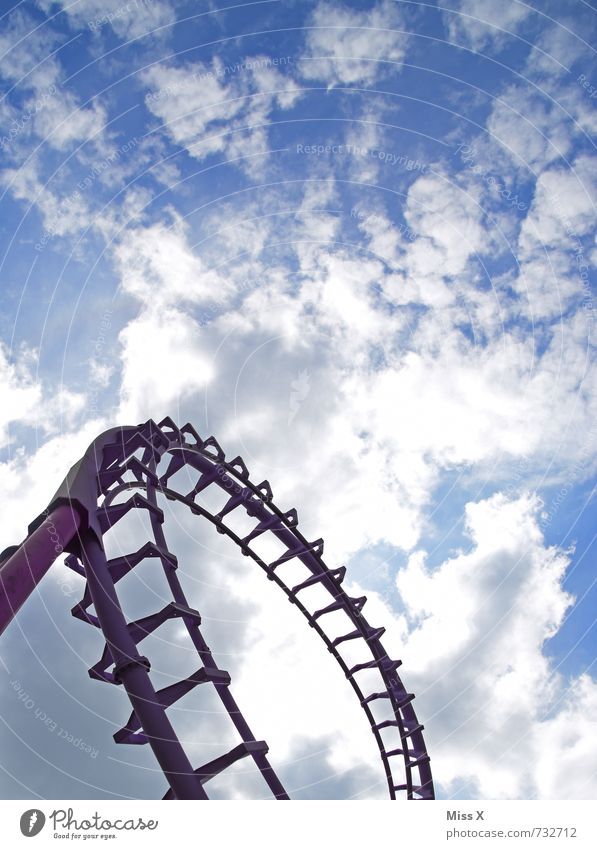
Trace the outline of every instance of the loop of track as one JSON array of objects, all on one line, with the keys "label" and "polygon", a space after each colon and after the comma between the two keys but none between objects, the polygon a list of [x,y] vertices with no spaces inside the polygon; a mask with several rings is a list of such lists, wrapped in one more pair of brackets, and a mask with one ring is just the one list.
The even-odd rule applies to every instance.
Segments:
[{"label": "loop of track", "polygon": [[[256,741],[230,693],[228,673],[219,670],[201,634],[196,614],[189,608],[176,573],[176,559],[168,550],[162,526],[164,518],[158,503],[158,494],[185,505],[195,514],[203,517],[251,558],[302,613],[339,664],[357,696],[373,732],[380,754],[391,799],[403,794],[409,799],[434,799],[434,792],[428,753],[412,703],[414,695],[407,692],[396,670],[401,664],[388,656],[380,639],[385,629],[371,627],[361,611],[367,598],[350,599],[342,587],[345,568],[328,569],[322,558],[323,539],[310,544],[299,531],[296,510],[282,512],[274,503],[269,482],[254,485],[240,456],[229,462],[213,436],[203,441],[189,423],[180,429],[168,418],[156,425],[152,420],[140,426],[132,439],[106,447],[98,465],[98,492],[103,501],[98,511],[104,533],[130,509],[148,509],[154,539],[138,552],[111,562],[115,582],[147,557],[159,557],[175,601],[154,616],[129,625],[139,641],[171,616],[181,616],[203,664],[203,670],[161,692],[165,707],[202,681],[210,680],[244,741],[229,754],[196,770],[205,782],[239,758],[251,755],[276,798],[288,798],[266,757],[267,747],[263,741]],[[286,548],[286,554],[267,564],[251,547],[251,541],[270,533]],[[230,496],[217,515],[195,501],[198,494],[214,484]],[[332,597],[329,606],[310,612],[298,594],[317,583]],[[167,485],[170,478],[186,466],[199,474],[193,490],[185,496]],[[257,521],[252,530],[241,539],[223,519],[240,508]],[[342,644],[358,640],[365,643],[370,660],[350,667],[342,655]],[[326,615],[342,610],[353,630],[334,638],[325,633]],[[117,742],[147,742],[139,732],[140,724],[133,711],[126,726],[114,736]],[[282,577],[284,562],[299,561],[306,567],[305,581],[288,587]],[[377,670],[383,683],[382,691],[366,693],[357,679],[362,670]],[[107,646],[101,661],[90,670],[92,676],[114,683],[114,673],[109,673],[110,652]],[[82,602],[73,609],[73,614],[95,626],[100,625],[88,609],[92,602],[87,588]],[[370,706],[378,700],[387,700],[393,717],[378,723]],[[399,746],[387,746],[384,741],[383,729],[398,731]],[[115,501],[127,489],[136,493],[127,503]],[[84,575],[75,557],[68,565]],[[159,474],[161,463],[169,457],[168,469]],[[399,763],[403,768],[397,777]]]}]

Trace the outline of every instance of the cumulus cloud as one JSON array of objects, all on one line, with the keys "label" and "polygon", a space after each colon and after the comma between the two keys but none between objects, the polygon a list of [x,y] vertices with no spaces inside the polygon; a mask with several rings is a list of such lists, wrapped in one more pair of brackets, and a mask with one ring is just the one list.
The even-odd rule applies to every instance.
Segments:
[{"label": "cumulus cloud", "polygon": [[111,28],[115,34],[124,39],[133,39],[141,37],[173,22],[175,18],[173,6],[166,0],[106,0],[80,0],[76,3],[71,3],[66,0],[40,0],[39,6],[48,14],[54,11],[53,7],[58,6],[66,13],[72,26],[77,29],[88,29],[91,33],[98,34],[106,27]]},{"label": "cumulus cloud", "polygon": [[0,344],[0,391],[2,395],[0,426],[0,439],[2,447],[6,446],[9,441],[8,426],[12,423],[28,421],[34,415],[42,396],[42,388],[31,372],[31,355],[26,353],[15,361],[10,359],[5,344]]},{"label": "cumulus cloud", "polygon": [[[188,347],[189,363],[197,356],[197,375],[204,375],[204,350],[218,350],[207,402],[227,439],[250,446],[250,452],[263,456],[253,432],[258,421],[259,439],[276,446],[275,432],[290,430],[312,456],[317,494],[310,504],[328,504],[328,536],[343,554],[360,548],[364,539],[355,522],[358,509],[379,505],[359,526],[368,528],[369,542],[382,539],[407,548],[415,544],[421,527],[418,511],[428,503],[441,471],[457,466],[484,476],[490,468],[507,477],[511,462],[523,456],[551,465],[556,476],[594,440],[590,422],[595,411],[589,395],[578,391],[579,383],[588,380],[582,312],[567,319],[561,333],[548,335],[539,356],[532,343],[500,319],[494,291],[477,291],[467,266],[476,252],[487,251],[492,240],[476,203],[458,188],[424,176],[411,185],[405,216],[417,238],[413,242],[371,220],[361,223],[389,269],[376,258],[351,257],[345,249],[302,242],[300,230],[294,251],[299,264],[296,278],[288,278],[270,254],[265,265],[258,241],[251,260],[251,276],[259,285],[226,290],[227,272],[208,271],[181,233],[139,229],[119,251],[124,289],[146,304],[177,307],[182,328],[192,327],[194,306],[217,300],[218,306],[197,331],[202,345]],[[313,233],[332,238],[339,220],[327,214],[310,214],[310,188],[292,223],[293,228],[314,225]],[[289,422],[293,382],[303,373],[309,374],[309,392]],[[529,265],[521,279],[521,298],[534,298],[531,309],[540,310],[539,294],[527,286],[540,272]],[[282,444],[265,460],[269,468],[286,468],[285,478],[293,467]],[[482,330],[476,340],[463,332],[472,311]],[[278,367],[264,386],[260,380],[275,350]],[[234,414],[221,403],[234,403]],[[329,460],[321,466],[321,451]]]},{"label": "cumulus cloud", "polygon": [[[594,791],[595,774],[580,743],[581,735],[590,734],[597,717],[595,710],[596,683],[587,674],[568,682],[542,653],[547,640],[556,633],[574,600],[561,586],[570,555],[545,545],[537,519],[542,503],[529,493],[512,500],[499,493],[489,499],[466,505],[466,531],[472,545],[433,569],[426,565],[426,552],[415,552],[395,577],[404,609],[395,619],[390,639],[401,644],[401,654],[418,697],[418,710],[427,721],[429,744],[433,751],[435,773],[444,793],[455,797],[506,798],[589,798]],[[379,599],[370,601],[378,616],[386,619],[390,612]]]},{"label": "cumulus cloud", "polygon": [[103,133],[106,119],[106,111],[102,106],[95,103],[85,107],[81,106],[76,97],[69,92],[63,92],[50,109],[43,109],[36,115],[34,123],[36,133],[48,145],[62,151],[69,149],[77,142],[99,142]]},{"label": "cumulus cloud", "polygon": [[505,4],[497,4],[489,0],[462,0],[448,4],[442,0],[441,5],[444,9],[444,18],[450,39],[457,43],[462,43],[476,51],[488,48],[501,49],[509,38],[517,35],[533,11],[529,6],[516,0]]},{"label": "cumulus cloud", "polygon": [[145,99],[146,107],[164,123],[164,129],[173,142],[184,147],[195,158],[201,160],[215,153],[224,153],[228,158],[241,160],[240,165],[250,172],[261,167],[259,156],[268,150],[267,127],[275,110],[289,110],[300,97],[300,91],[288,73],[292,57],[252,56],[232,65],[226,65],[219,59],[214,59],[211,66],[199,63],[182,66],[160,65],[148,69],[142,77],[149,90]]},{"label": "cumulus cloud", "polygon": [[552,249],[561,248],[570,251],[578,239],[591,234],[597,200],[597,182],[595,178],[595,168],[597,158],[588,156],[582,156],[573,161],[571,169],[552,168],[543,172],[537,179],[532,207],[522,226],[520,241],[521,252],[523,257],[531,250],[540,246]]},{"label": "cumulus cloud", "polygon": [[404,31],[403,19],[395,3],[381,2],[364,11],[356,11],[344,5],[320,1],[314,10],[307,39],[307,54],[301,61],[301,73],[304,78],[325,81],[329,88],[338,85],[369,85],[388,71],[386,63],[392,63],[392,71],[404,59],[409,37]]},{"label": "cumulus cloud", "polygon": [[0,36],[0,75],[13,83],[17,83],[26,90],[47,87],[57,82],[60,72],[59,64],[51,55],[60,37],[48,27],[39,28],[32,17],[21,9],[13,9],[3,27]]},{"label": "cumulus cloud", "polygon": [[89,212],[88,199],[77,189],[68,193],[45,184],[39,179],[39,166],[36,160],[32,159],[26,164],[14,169],[5,169],[2,175],[1,182],[15,198],[28,204],[27,212],[31,209],[36,209],[41,216],[43,231],[39,236],[38,244],[45,248],[46,244],[55,237],[78,233],[85,229],[89,220]]},{"label": "cumulus cloud", "polygon": [[32,140],[60,151],[71,149],[77,143],[93,140],[97,145],[102,142],[107,109],[97,101],[84,106],[77,95],[63,85],[64,72],[55,52],[59,37],[50,27],[41,27],[28,15],[18,10],[9,15],[7,24],[0,39],[0,76],[11,83],[7,99],[7,108],[11,109],[12,129],[4,138],[3,148],[16,160],[24,159],[23,153],[30,149]]},{"label": "cumulus cloud", "polygon": [[567,690],[563,692],[555,714],[545,719],[534,728],[530,736],[533,761],[535,765],[535,793],[537,798],[560,799],[595,799],[595,745],[597,725],[597,684],[588,674],[583,674],[571,682]]},{"label": "cumulus cloud", "polygon": [[197,392],[209,381],[213,372],[209,356],[202,346],[197,324],[180,310],[171,309],[145,311],[140,317],[125,328],[120,334],[122,370],[119,418],[127,422],[142,421],[151,417],[160,418],[177,409],[182,399]]},{"label": "cumulus cloud", "polygon": [[183,303],[190,304],[206,301],[216,293],[227,296],[225,282],[207,268],[189,244],[183,225],[175,220],[170,228],[164,224],[157,224],[147,227],[129,228],[114,249],[114,260],[120,276],[122,289],[148,307],[159,308]]},{"label": "cumulus cloud", "polygon": [[573,147],[574,137],[574,129],[561,105],[557,102],[549,102],[539,92],[517,84],[506,89],[495,103],[488,120],[487,127],[493,138],[511,158],[514,167],[537,174],[551,163],[567,159]]},{"label": "cumulus cloud", "polygon": [[37,446],[28,450],[21,446],[6,462],[0,463],[0,482],[3,494],[2,507],[4,519],[0,533],[0,550],[9,545],[18,544],[26,535],[28,525],[43,511],[70,468],[82,455],[90,443],[105,427],[105,422],[97,417],[76,428],[66,420]]}]

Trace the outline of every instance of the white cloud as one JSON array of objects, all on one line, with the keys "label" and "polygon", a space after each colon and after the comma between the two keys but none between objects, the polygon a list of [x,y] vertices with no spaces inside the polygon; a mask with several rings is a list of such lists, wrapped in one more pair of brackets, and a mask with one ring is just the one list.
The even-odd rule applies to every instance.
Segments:
[{"label": "white cloud", "polygon": [[572,19],[565,20],[559,15],[559,22],[542,30],[533,40],[533,48],[529,54],[525,73],[532,78],[540,78],[544,84],[549,82],[550,78],[565,77],[574,63],[583,57],[586,46],[581,37],[577,36],[574,31],[578,27],[577,22]]},{"label": "white cloud", "polygon": [[198,326],[188,315],[174,308],[146,309],[120,333],[122,372],[118,421],[129,424],[152,418],[158,420],[167,415],[175,415],[181,401],[204,387],[211,378],[213,371],[209,355],[202,344]]},{"label": "white cloud", "polygon": [[532,12],[531,8],[518,0],[506,3],[496,3],[490,0],[455,0],[448,4],[445,0],[441,0],[440,6],[444,8],[444,17],[450,40],[456,43],[461,43],[475,50],[480,50],[488,48],[498,49],[504,46],[508,39],[518,34]]},{"label": "white cloud", "polygon": [[90,381],[97,386],[103,388],[107,387],[114,372],[114,367],[105,364],[93,358],[90,362]]},{"label": "white cloud", "polygon": [[[569,556],[545,545],[536,519],[541,503],[529,494],[512,501],[498,494],[487,500],[466,505],[466,530],[472,541],[472,548],[445,561],[435,571],[427,567],[424,551],[412,555],[407,566],[398,572],[397,583],[406,612],[395,620],[388,642],[402,643],[401,655],[410,685],[418,695],[417,707],[427,728],[427,742],[432,752],[435,778],[444,793],[485,798],[591,798],[595,791],[595,775],[580,737],[591,739],[596,720],[597,683],[585,675],[573,681],[570,688],[542,652],[546,641],[555,634],[573,600],[561,587]],[[389,612],[378,598],[369,604],[379,620],[388,621]],[[580,720],[577,728],[570,720]]]},{"label": "white cloud", "polygon": [[[509,282],[513,290],[519,296],[519,314],[529,318],[534,322],[557,319],[563,316],[572,304],[578,304],[581,294],[580,280],[573,262],[563,251],[553,251],[548,254],[538,247],[533,253],[529,252],[525,260],[521,261],[519,273]],[[514,305],[511,312],[516,312]]]},{"label": "white cloud", "polygon": [[383,0],[371,9],[360,12],[335,3],[320,2],[314,10],[307,39],[307,55],[302,58],[301,73],[304,78],[325,81],[330,88],[336,85],[369,85],[388,72],[388,63],[393,63],[390,70],[395,71],[405,56],[408,37],[404,32],[403,20],[396,4]]},{"label": "white cloud", "polygon": [[8,458],[0,464],[0,486],[3,521],[0,530],[0,550],[7,546],[19,543],[26,535],[27,526],[42,511],[70,467],[82,454],[90,441],[99,432],[102,423],[96,420],[81,424],[81,416],[85,409],[85,396],[62,386],[56,388],[42,381],[36,373],[37,353],[24,348],[11,357],[5,345],[0,342],[0,446],[8,449]]},{"label": "white cloud", "polygon": [[76,143],[93,139],[96,144],[101,143],[106,116],[105,107],[96,101],[83,108],[74,92],[63,87],[61,80],[63,74],[60,62],[52,53],[60,37],[48,27],[41,27],[28,16],[18,11],[12,13],[0,39],[0,75],[13,84],[8,96],[9,101],[21,97],[22,101],[18,107],[13,109],[13,135],[8,134],[8,149],[14,158],[19,159],[34,135],[42,144],[64,151]]},{"label": "white cloud", "polygon": [[[246,446],[265,463],[264,475],[283,468],[288,490],[303,486],[285,445],[275,434],[291,432],[309,454],[317,495],[305,494],[315,516],[326,505],[327,534],[336,550],[346,554],[379,539],[410,548],[421,531],[421,514],[442,471],[456,466],[474,475],[508,476],[513,461],[523,456],[550,467],[557,480],[594,439],[591,421],[596,412],[588,388],[585,315],[568,318],[558,333],[548,333],[539,356],[532,339],[505,325],[495,292],[479,290],[467,267],[474,251],[486,250],[489,239],[476,204],[455,187],[423,176],[410,189],[406,215],[410,226],[421,235],[413,243],[370,221],[371,247],[383,252],[379,239],[387,236],[386,260],[409,273],[389,272],[376,259],[353,258],[343,249],[302,242],[302,237],[332,239],[341,222],[337,216],[309,213],[312,207],[320,209],[335,196],[332,183],[315,184],[307,190],[297,217],[269,231],[269,239],[284,241],[285,225],[292,226],[298,270],[290,277],[268,252],[267,263],[259,255],[265,244],[258,238],[249,265],[255,286],[226,289],[221,279],[235,281],[224,272],[208,271],[180,232],[142,227],[118,249],[123,288],[146,304],[176,308],[189,342],[176,350],[179,373],[188,375],[196,393],[204,386],[206,351],[216,351],[215,378],[206,398],[224,441]],[[291,382],[303,371],[310,375],[310,393],[288,427]],[[518,282],[522,310],[528,294],[536,311],[541,307],[535,286],[542,269],[529,264]],[[143,346],[132,345],[126,362],[132,376],[144,373]],[[202,329],[187,310],[214,301],[219,305]],[[461,328],[475,318],[480,340],[469,340]],[[428,246],[428,268],[415,250],[419,242]],[[371,503],[379,506],[359,522],[358,511]],[[275,446],[265,458],[259,441]],[[244,227],[240,213],[238,231],[241,244]],[[248,233],[252,232],[251,213],[246,214]],[[131,376],[127,392],[135,395]]]},{"label": "white cloud", "polygon": [[570,169],[554,168],[543,172],[537,179],[532,207],[522,226],[520,238],[520,245],[523,257],[531,249],[539,247],[559,248],[569,251],[573,249],[577,238],[592,234],[597,198],[597,179],[595,175],[596,157],[582,156],[575,160]]},{"label": "white cloud", "polygon": [[230,297],[230,287],[214,272],[209,270],[188,244],[184,226],[177,217],[171,227],[161,224],[126,230],[122,239],[114,248],[114,259],[120,277],[123,291],[133,296],[147,306],[157,308],[186,303],[201,303],[217,297],[226,300]]},{"label": "white cloud", "polygon": [[100,143],[106,121],[106,110],[101,104],[93,103],[87,107],[80,106],[76,97],[71,92],[62,92],[55,99],[50,108],[43,109],[36,114],[34,121],[35,131],[43,143],[62,151],[67,150],[75,144],[89,142]]},{"label": "white cloud", "polygon": [[432,271],[437,275],[439,269],[446,276],[455,276],[462,273],[470,256],[488,249],[488,235],[480,220],[482,213],[472,188],[468,192],[437,177],[429,175],[419,178],[409,189],[405,217],[412,229],[425,239],[412,244],[408,250],[407,266],[413,279],[417,281]]},{"label": "white cloud", "polygon": [[566,313],[571,305],[581,305],[590,295],[585,241],[592,233],[597,195],[594,174],[594,158],[584,156],[577,159],[570,170],[551,168],[542,172],[536,183],[532,205],[521,226],[518,242],[517,258],[520,264],[519,273],[512,285],[522,300],[521,311],[536,321],[558,317]]},{"label": "white cloud", "polygon": [[4,344],[0,344],[0,390],[1,396],[0,411],[0,446],[5,447],[9,441],[8,426],[12,423],[25,422],[34,416],[42,396],[42,389],[31,373],[31,357],[25,351],[25,356],[15,361],[10,361],[7,350]]},{"label": "white cloud", "polygon": [[65,427],[70,428],[83,410],[85,396],[62,386],[55,389],[45,385],[36,373],[37,353],[33,350],[25,348],[9,353],[7,346],[0,341],[0,447],[14,449],[14,436],[11,432],[11,426],[16,426],[36,429],[44,438],[57,432]]},{"label": "white cloud", "polygon": [[515,85],[506,89],[495,102],[487,123],[487,128],[495,142],[507,153],[515,167],[536,175],[551,163],[569,156],[574,142],[575,130],[561,105],[527,86]]},{"label": "white cloud", "polygon": [[373,152],[385,152],[387,146],[391,152],[392,143],[389,134],[383,124],[383,118],[387,105],[382,98],[378,98],[374,95],[370,95],[367,99],[361,115],[351,124],[346,136],[346,144],[358,149],[366,151],[365,155],[351,155],[347,160],[351,178],[360,183],[373,185],[378,183],[383,161]]},{"label": "white cloud", "polygon": [[37,208],[42,218],[43,232],[39,236],[39,242],[44,248],[48,241],[57,236],[64,236],[68,234],[81,232],[89,224],[89,210],[87,200],[82,192],[76,189],[67,194],[61,194],[41,182],[38,173],[39,166],[35,160],[31,159],[26,164],[14,169],[5,169],[2,174],[2,182],[16,199],[28,203],[30,208]]},{"label": "white cloud", "polygon": [[[0,530],[0,550],[11,544],[16,544],[25,537],[28,524],[39,514],[77,456],[77,444],[82,451],[97,422],[81,427],[76,435],[72,433],[73,427],[80,422],[80,416],[84,408],[84,396],[63,386],[55,388],[45,384],[36,373],[37,353],[24,347],[11,355],[4,343],[0,342],[0,447],[7,450],[8,459],[0,464],[0,486],[3,521]],[[35,449],[24,450],[23,443],[32,444],[34,437],[37,444]],[[55,436],[66,432],[68,436]]]},{"label": "white cloud", "polygon": [[556,714],[537,725],[530,736],[533,762],[535,766],[535,792],[538,798],[559,799],[595,799],[595,763],[597,759],[597,685],[589,675],[583,674],[572,681],[568,690],[562,694]]},{"label": "white cloud", "polygon": [[[166,124],[165,129],[174,141],[190,150],[196,158],[203,158],[211,153],[223,150],[225,146],[225,126],[242,111],[242,99],[235,86],[229,90],[218,78],[219,64],[212,71],[203,65],[191,66],[180,67],[155,66],[147,71],[144,78],[146,84],[150,89],[145,101],[150,111]],[[216,133],[217,127],[222,132]]]},{"label": "white cloud", "polygon": [[300,96],[300,91],[290,77],[279,68],[288,69],[288,57],[253,56],[231,66],[225,66],[221,60],[214,58],[211,67],[201,64],[188,64],[183,67],[155,66],[144,72],[143,80],[151,89],[145,100],[147,108],[165,124],[165,130],[173,141],[187,149],[194,158],[201,160],[214,153],[224,153],[230,159],[243,158],[242,166],[251,173],[260,167],[261,157],[251,159],[252,155],[268,152],[267,125],[276,109],[286,110],[292,107]]},{"label": "white cloud", "polygon": [[55,58],[49,56],[59,40],[59,36],[47,27],[38,27],[35,20],[17,8],[8,15],[8,20],[4,22],[0,36],[0,75],[23,88],[42,89],[56,83],[60,73],[59,66]]},{"label": "white cloud", "polygon": [[69,0],[40,0],[39,5],[48,14],[52,13],[55,6],[60,6],[66,13],[74,28],[86,28],[93,33],[100,33],[106,27],[111,27],[118,37],[129,40],[143,36],[174,21],[175,13],[173,6],[166,0],[78,0],[74,3]]},{"label": "white cloud", "polygon": [[49,439],[42,429],[40,421],[40,432],[44,438],[33,450],[18,449],[6,462],[0,463],[0,488],[2,492],[2,511],[4,519],[0,531],[0,550],[9,545],[18,544],[27,535],[27,527],[45,508],[72,465],[80,459],[90,443],[107,425],[101,419],[93,419],[72,430],[72,422],[65,420],[61,429],[55,426]]}]

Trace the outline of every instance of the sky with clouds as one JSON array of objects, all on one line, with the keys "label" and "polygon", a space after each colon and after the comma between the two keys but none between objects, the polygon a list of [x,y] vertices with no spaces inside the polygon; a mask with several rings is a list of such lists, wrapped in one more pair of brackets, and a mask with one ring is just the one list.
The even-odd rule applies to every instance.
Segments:
[{"label": "sky with clouds", "polygon": [[[439,798],[596,798],[597,694],[593,518],[597,435],[594,329],[597,80],[595,11],[585,0],[458,0],[423,3],[394,0],[269,0],[232,4],[175,0],[7,0],[0,16],[0,504],[0,549],[19,541],[93,437],[108,427],[171,416],[243,457],[256,481],[268,478],[281,508],[297,507],[306,538],[325,537],[328,566],[348,565],[347,589],[368,596],[368,619],[387,628],[386,649],[403,660],[403,676],[424,726]],[[292,796],[299,798],[385,798],[385,780],[373,738],[351,690],[315,635],[251,565],[195,519],[169,506],[169,538],[217,659],[233,675],[233,692]],[[103,648],[94,630],[69,616],[83,583],[59,561],[0,642],[0,798],[159,798],[166,787],[147,747],[115,746],[111,736],[129,717],[124,695],[86,675]],[[175,716],[194,761],[208,760],[227,734],[217,704],[204,693]],[[172,622],[153,646],[155,675],[169,677],[194,663],[180,632]],[[259,798],[265,789],[245,766],[214,782],[213,795]],[[133,610],[150,612],[163,596],[149,578],[135,576],[122,593]],[[147,531],[137,523],[124,527],[109,545],[122,552]]]}]

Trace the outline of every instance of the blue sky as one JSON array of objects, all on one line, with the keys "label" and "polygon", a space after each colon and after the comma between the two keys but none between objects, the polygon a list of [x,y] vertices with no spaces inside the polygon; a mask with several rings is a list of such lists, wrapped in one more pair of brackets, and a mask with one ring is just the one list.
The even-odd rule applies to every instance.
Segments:
[{"label": "blue sky", "polygon": [[[273,486],[279,501],[298,507],[307,535],[324,536],[329,565],[348,563],[351,587],[368,595],[374,616],[388,628],[388,646],[404,659],[404,681],[416,692],[440,796],[486,798],[595,798],[597,683],[595,679],[594,488],[597,403],[592,369],[595,266],[595,14],[585,2],[327,2],[202,3],[39,0],[2,6],[0,22],[0,297],[0,480],[2,548],[19,540],[93,436],[110,426],[170,416],[216,438]],[[383,779],[366,723],[321,651],[260,580],[185,517],[172,517],[172,546],[186,558],[196,604],[234,669],[237,695],[296,797],[384,797]],[[128,715],[124,699],[86,676],[102,647],[69,612],[82,588],[59,562],[4,637],[2,647],[0,796],[68,798],[159,797],[163,782],[147,752],[116,747],[110,737]],[[197,757],[220,732],[217,715],[207,705],[183,727]],[[235,777],[235,796],[259,796],[258,782]],[[142,529],[130,527],[112,545],[126,551]],[[162,644],[155,647],[166,668],[173,654]],[[141,603],[140,586],[132,584],[129,601]],[[282,683],[270,694],[272,669]]]}]

